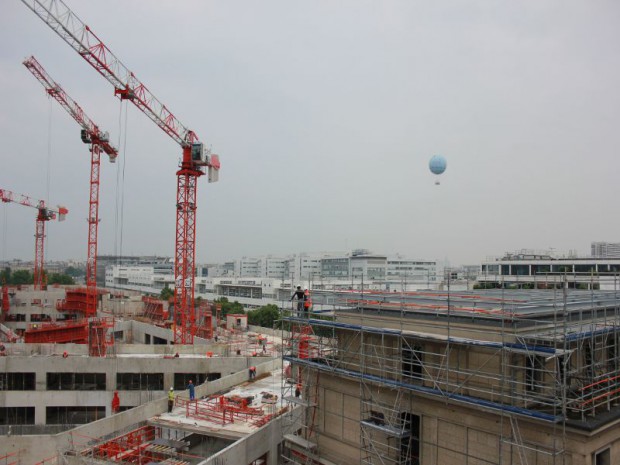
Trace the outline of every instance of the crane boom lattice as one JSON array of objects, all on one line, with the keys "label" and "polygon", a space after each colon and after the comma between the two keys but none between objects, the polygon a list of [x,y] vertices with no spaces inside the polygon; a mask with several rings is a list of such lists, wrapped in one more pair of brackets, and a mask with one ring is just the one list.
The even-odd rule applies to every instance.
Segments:
[{"label": "crane boom lattice", "polygon": [[152,94],[148,89],[110,50],[84,22],[61,0],[22,0],[22,2],[50,27],[100,74],[114,86],[114,94],[120,98],[129,100],[169,136],[183,148],[183,156],[180,168],[177,172],[177,183],[175,265],[174,332],[175,343],[191,344],[196,333],[194,301],[195,274],[196,179],[202,175],[207,167],[209,183],[218,180],[220,165],[219,157],[203,146],[195,133],[180,122],[169,109]]},{"label": "crane boom lattice", "polygon": [[0,201],[7,203],[17,203],[21,205],[37,209],[38,213],[36,218],[35,231],[35,242],[34,279],[34,285],[35,289],[39,290],[45,287],[44,256],[45,222],[58,218],[59,221],[64,221],[65,217],[68,212],[66,208],[58,206],[58,210],[54,210],[47,207],[44,200],[35,200],[28,196],[0,188]]},{"label": "crane boom lattice", "polygon": [[83,110],[63,89],[58,83],[54,81],[39,62],[32,56],[22,63],[43,86],[49,96],[55,99],[74,119],[82,127],[81,138],[84,143],[90,144],[91,160],[89,199],[88,230],[88,240],[86,270],[87,299],[86,310],[89,315],[96,313],[96,296],[97,254],[99,211],[100,169],[100,157],[102,150],[108,155],[110,162],[115,162],[118,155],[118,150],[109,143],[109,133],[101,131],[97,125],[87,116]]}]

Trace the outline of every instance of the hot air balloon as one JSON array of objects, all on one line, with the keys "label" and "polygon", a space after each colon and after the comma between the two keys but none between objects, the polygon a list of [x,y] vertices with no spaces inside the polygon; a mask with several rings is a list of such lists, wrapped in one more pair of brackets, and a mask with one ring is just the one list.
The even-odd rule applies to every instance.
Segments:
[{"label": "hot air balloon", "polygon": [[436,185],[440,184],[439,176],[446,170],[447,166],[447,161],[443,156],[439,155],[434,155],[429,162],[429,168],[431,172],[437,176],[435,183]]}]

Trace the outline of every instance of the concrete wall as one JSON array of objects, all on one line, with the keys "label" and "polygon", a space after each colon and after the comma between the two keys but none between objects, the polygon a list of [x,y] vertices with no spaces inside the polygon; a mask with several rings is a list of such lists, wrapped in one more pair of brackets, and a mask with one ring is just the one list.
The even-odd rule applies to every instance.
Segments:
[{"label": "concrete wall", "polygon": [[198,465],[244,465],[249,464],[266,454],[267,454],[267,465],[277,465],[279,462],[279,446],[282,441],[283,435],[292,432],[292,427],[285,431],[283,429],[282,418],[278,417],[267,424],[251,435],[244,438],[236,442],[202,462]]},{"label": "concrete wall", "polygon": [[[167,400],[166,396],[161,397],[133,409],[78,427],[73,430],[50,436],[0,436],[0,456],[11,453],[16,453],[20,464],[31,464],[68,450],[85,448],[87,443],[93,439],[111,435],[112,437],[121,432],[130,429],[167,410]],[[205,383],[196,387],[196,396],[200,397],[213,394],[219,391],[228,389],[247,380],[249,376],[245,367],[238,372],[224,377],[218,380]],[[257,365],[257,375],[270,372],[281,367],[281,361],[277,359]],[[179,395],[188,396],[188,392],[184,391]],[[257,454],[257,458],[263,454]],[[232,464],[238,462],[226,462]],[[252,360],[256,363],[256,359]]]},{"label": "concrete wall", "polygon": [[[137,406],[165,395],[167,389],[174,384],[174,373],[220,373],[223,377],[239,372],[239,380],[247,375],[247,367],[265,360],[265,358],[227,357],[192,357],[166,358],[162,356],[148,357],[130,357],[96,358],[72,355],[66,358],[59,356],[0,357],[0,372],[34,372],[36,377],[35,391],[0,391],[0,406],[35,406],[35,424],[42,425],[46,423],[46,406],[105,406],[107,416],[111,415],[111,403],[114,390],[117,389],[117,373],[163,373],[163,391],[132,390],[119,391],[121,406]],[[61,373],[59,372],[106,373],[106,391],[47,390],[47,373]],[[215,381],[209,384],[219,383]]]}]

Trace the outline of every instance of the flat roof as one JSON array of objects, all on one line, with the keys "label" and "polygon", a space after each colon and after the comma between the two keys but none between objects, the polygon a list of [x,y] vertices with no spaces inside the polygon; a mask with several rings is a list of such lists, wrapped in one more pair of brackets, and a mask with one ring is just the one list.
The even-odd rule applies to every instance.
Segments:
[{"label": "flat roof", "polygon": [[340,307],[336,312],[376,312],[386,316],[395,311],[399,316],[420,315],[429,315],[456,318],[462,317],[484,320],[529,319],[533,320],[567,314],[571,317],[595,310],[620,309],[620,291],[594,290],[564,290],[560,289],[542,290],[519,290],[497,289],[493,290],[461,291],[456,292],[440,291],[391,292],[383,291],[336,291],[332,293]]}]

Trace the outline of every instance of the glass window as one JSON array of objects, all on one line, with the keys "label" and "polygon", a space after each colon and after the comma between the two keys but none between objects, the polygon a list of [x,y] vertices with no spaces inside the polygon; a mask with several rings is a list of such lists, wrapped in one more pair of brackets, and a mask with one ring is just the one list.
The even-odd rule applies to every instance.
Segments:
[{"label": "glass window", "polygon": [[34,425],[35,407],[0,407],[0,425]]},{"label": "glass window", "polygon": [[596,265],[594,264],[578,264],[574,266],[575,272],[580,273],[587,273],[596,272]]},{"label": "glass window", "polygon": [[511,274],[514,275],[528,275],[530,274],[529,265],[512,265],[511,270]]},{"label": "glass window", "polygon": [[117,390],[164,390],[163,385],[163,373],[117,373]]},{"label": "glass window", "polygon": [[106,390],[106,377],[105,373],[47,373],[47,390]]},{"label": "glass window", "polygon": [[82,424],[88,423],[105,417],[105,407],[103,406],[82,407],[62,406],[55,406],[51,407],[46,407],[46,424],[65,424],[67,425]]},{"label": "glass window", "polygon": [[573,271],[573,265],[571,264],[564,264],[560,265],[552,265],[552,272],[557,273],[572,273]]},{"label": "glass window", "polygon": [[186,390],[190,380],[192,380],[195,386],[199,385],[203,383],[207,380],[207,375],[203,373],[196,374],[182,373],[174,373],[174,390]]},{"label": "glass window", "polygon": [[13,373],[9,372],[10,373],[0,373],[0,391],[14,390],[18,391],[31,390],[35,390],[35,373],[23,373],[17,372]]}]

